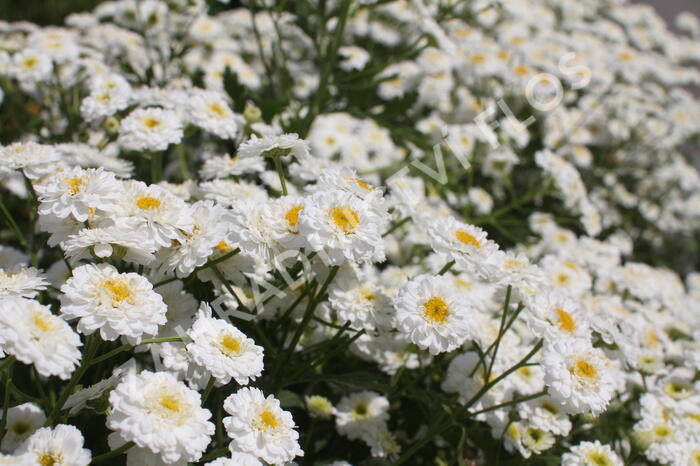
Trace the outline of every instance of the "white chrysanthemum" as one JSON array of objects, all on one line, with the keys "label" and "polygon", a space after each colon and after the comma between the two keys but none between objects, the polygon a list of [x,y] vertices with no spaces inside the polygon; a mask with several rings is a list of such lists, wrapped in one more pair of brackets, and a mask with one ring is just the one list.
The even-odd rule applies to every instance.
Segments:
[{"label": "white chrysanthemum", "polygon": [[329,289],[329,302],[337,314],[338,320],[343,323],[350,322],[352,327],[358,329],[363,328],[369,331],[380,329],[389,329],[393,321],[393,308],[391,300],[382,288],[370,281],[361,282],[354,274],[363,274],[359,270],[347,274],[342,272]]},{"label": "white chrysanthemum", "polygon": [[223,206],[230,207],[235,206],[239,201],[244,200],[256,202],[266,202],[269,197],[265,189],[257,184],[245,181],[235,181],[227,179],[217,179],[212,181],[204,182],[199,185],[199,189],[205,199],[213,200]]},{"label": "white chrysanthemum", "polygon": [[224,178],[231,176],[238,176],[246,174],[258,173],[264,171],[265,167],[264,159],[260,156],[252,156],[246,157],[225,155],[210,158],[205,161],[199,173],[201,177],[205,179]]},{"label": "white chrysanthemum", "polygon": [[259,138],[253,134],[250,139],[241,144],[238,150],[238,157],[251,157],[273,155],[280,156],[292,155],[298,160],[306,160],[309,156],[309,147],[306,141],[299,138],[297,134],[293,133]]},{"label": "white chrysanthemum", "polygon": [[219,384],[224,385],[229,383],[233,377],[239,385],[246,385],[261,375],[264,367],[263,360],[263,348],[257,345],[242,332],[226,321],[211,316],[211,310],[208,305],[203,304],[193,325],[187,333],[193,342],[187,344],[187,350],[189,355],[195,363],[207,369],[216,379]]},{"label": "white chrysanthemum", "polygon": [[299,435],[294,428],[294,422],[290,413],[281,409],[279,401],[271,395],[266,398],[262,391],[256,388],[243,387],[224,401],[224,409],[232,416],[224,418],[223,422],[229,436],[232,440],[229,447],[232,452],[240,451],[254,455],[271,464],[278,465],[283,464],[303,454],[298,442]]},{"label": "white chrysanthemum", "polygon": [[330,417],[336,413],[336,410],[332,403],[326,398],[319,395],[311,395],[305,397],[305,403],[310,416],[321,419],[330,419]]},{"label": "white chrysanthemum", "polygon": [[192,233],[193,225],[186,203],[163,188],[157,185],[147,185],[141,182],[133,181],[128,181],[124,183],[126,191],[120,202],[118,210],[119,217],[115,219],[117,225],[123,228],[137,230],[144,233],[146,240],[152,240],[158,247],[170,247],[173,240],[184,242],[187,234]]},{"label": "white chrysanthemum", "polygon": [[205,464],[205,466],[263,466],[263,463],[255,456],[247,453],[239,452],[232,453],[230,458],[219,458],[211,462]]},{"label": "white chrysanthemum", "polygon": [[[445,379],[441,386],[442,390],[452,393],[457,393],[459,403],[464,404],[471,401],[476,394],[486,385],[485,369],[481,363],[479,355],[474,352],[468,352],[459,355],[452,360],[448,367]],[[495,405],[502,402],[510,394],[503,382],[492,387],[477,400],[472,409],[478,410]],[[494,364],[494,372],[497,373],[500,369],[497,364]]]},{"label": "white chrysanthemum", "polygon": [[571,299],[558,293],[542,293],[529,301],[524,315],[527,323],[534,334],[549,341],[561,338],[572,337],[589,338],[590,334],[589,326],[578,304]]},{"label": "white chrysanthemum", "polygon": [[156,454],[165,462],[169,464],[181,461],[197,461],[205,450],[215,429],[210,421],[211,413],[202,407],[199,393],[188,388],[168,373],[143,371],[139,374],[131,373],[110,393],[109,400],[112,410],[106,419],[107,427],[117,432],[123,442],[133,441],[138,447],[147,449]]},{"label": "white chrysanthemum", "polygon": [[214,249],[229,232],[231,225],[228,219],[230,215],[227,210],[211,201],[200,201],[188,207],[189,215],[193,224],[191,233],[186,233],[184,240],[174,241],[172,247],[161,250],[158,254],[158,261],[163,271],[169,273],[175,270],[177,277],[185,277],[191,274],[195,268],[204,265]]},{"label": "white chrysanthemum", "polygon": [[555,400],[547,396],[516,405],[521,419],[527,419],[530,424],[534,426],[552,433],[556,435],[568,435],[572,427],[571,421],[567,415]]},{"label": "white chrysanthemum", "polygon": [[80,319],[77,326],[79,331],[87,335],[99,330],[102,338],[106,340],[114,340],[124,335],[132,343],[139,342],[144,335],[155,335],[158,331],[158,326],[166,322],[166,307],[161,296],[153,290],[152,284],[144,277],[136,273],[119,273],[116,268],[108,264],[87,264],[73,269],[73,275],[61,288],[61,313],[65,319]]},{"label": "white chrysanthemum", "polygon": [[380,262],[385,258],[384,245],[381,228],[388,221],[373,210],[368,203],[347,192],[336,190],[316,192],[309,197],[299,215],[298,231],[305,239],[310,249],[314,251],[322,251],[329,257],[331,265],[340,265],[346,260],[357,263]]},{"label": "white chrysanthemum", "polygon": [[562,455],[562,466],[623,466],[624,463],[618,454],[612,450],[611,446],[601,444],[600,441],[596,440],[592,442],[584,441],[575,446],[571,447],[570,451]]},{"label": "white chrysanthemum", "polygon": [[49,283],[39,270],[33,267],[26,268],[21,266],[16,266],[11,269],[7,270],[0,268],[0,298],[12,295],[28,298],[33,298],[37,295],[39,291],[44,290]]},{"label": "white chrysanthemum", "polygon": [[145,151],[165,151],[170,144],[176,144],[180,142],[183,136],[182,122],[174,111],[154,107],[150,108],[143,108],[132,111],[121,123],[119,130],[120,134],[119,142],[126,150]]},{"label": "white chrysanthemum", "polygon": [[581,338],[563,338],[549,342],[545,347],[542,362],[545,372],[545,382],[553,399],[560,403],[569,414],[581,413],[589,411],[598,414],[605,410],[615,391],[616,385],[610,366],[610,362],[602,351],[593,347],[589,341]]},{"label": "white chrysanthemum", "polygon": [[386,429],[386,424],[389,418],[389,400],[375,392],[369,391],[361,391],[342,398],[336,408],[336,427],[339,433],[346,436],[352,440],[359,439],[363,439],[371,436],[380,429]]},{"label": "white chrysanthemum", "polygon": [[470,325],[470,321],[475,312],[456,291],[452,281],[448,277],[421,275],[412,279],[402,287],[394,301],[394,305],[396,309],[396,324],[399,331],[406,335],[409,340],[421,348],[429,350],[432,355],[453,350],[460,346],[465,340],[473,335],[473,330]]},{"label": "white chrysanthemum", "polygon": [[438,222],[430,221],[427,228],[433,250],[444,257],[446,261],[455,261],[458,268],[462,270],[473,271],[488,277],[494,273],[497,269],[495,262],[498,245],[487,238],[487,233],[475,226],[463,223],[450,216]]},{"label": "white chrysanthemum", "polygon": [[86,228],[81,230],[76,234],[71,235],[61,244],[66,256],[72,263],[95,256],[102,259],[113,258],[144,265],[150,264],[155,258],[153,254],[157,248],[150,238],[143,238],[142,234],[134,230],[116,227],[106,227],[104,228]]},{"label": "white chrysanthemum", "polygon": [[5,171],[21,169],[28,178],[33,179],[37,179],[55,170],[61,159],[60,155],[53,146],[31,142],[16,142],[0,148],[0,175]]},{"label": "white chrysanthemum", "polygon": [[55,375],[64,380],[69,378],[81,357],[81,353],[78,348],[81,344],[79,337],[63,319],[52,314],[48,306],[43,305],[33,300],[12,296],[0,298],[0,347],[6,352],[14,356],[20,361],[26,364],[33,364],[38,372],[44,376]]},{"label": "white chrysanthemum", "polygon": [[32,403],[25,403],[8,409],[6,427],[7,431],[1,445],[3,451],[15,451],[18,446],[44,424],[46,420],[46,416],[43,410],[38,406]]},{"label": "white chrysanthemum", "polygon": [[56,150],[62,155],[64,161],[72,165],[76,165],[85,168],[102,168],[107,171],[114,173],[118,178],[129,178],[132,174],[134,170],[134,163],[118,157],[117,148],[115,144],[111,144],[102,150],[85,143],[63,143],[55,146]]},{"label": "white chrysanthemum", "polygon": [[90,82],[90,94],[82,100],[80,110],[83,117],[88,121],[110,116],[127,107],[131,96],[131,87],[125,78],[117,74],[110,74],[106,75],[98,75]]},{"label": "white chrysanthemum", "polygon": [[71,216],[79,222],[84,222],[99,213],[113,212],[116,208],[117,202],[123,195],[123,188],[121,182],[116,179],[113,173],[99,169],[83,169],[78,167],[55,174],[35,187],[40,202],[39,213],[46,216],[53,215],[61,219]]},{"label": "white chrysanthemum", "polygon": [[230,108],[222,94],[210,91],[199,91],[189,96],[187,104],[189,121],[193,124],[223,139],[232,139],[237,135],[238,127],[234,113]]},{"label": "white chrysanthemum", "polygon": [[42,81],[46,79],[51,75],[53,68],[52,62],[48,55],[37,50],[26,48],[13,55],[13,75],[21,82],[25,81],[32,82]]},{"label": "white chrysanthemum", "polygon": [[83,436],[79,430],[71,425],[59,424],[54,429],[46,427],[39,429],[21,445],[15,453],[21,456],[31,464],[44,465],[86,466],[90,464],[92,456],[90,450],[83,448],[84,442]]}]

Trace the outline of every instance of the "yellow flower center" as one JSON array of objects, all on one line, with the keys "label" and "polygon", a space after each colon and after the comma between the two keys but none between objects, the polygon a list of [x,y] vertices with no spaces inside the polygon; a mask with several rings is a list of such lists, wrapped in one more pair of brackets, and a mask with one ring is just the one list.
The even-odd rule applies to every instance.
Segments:
[{"label": "yellow flower center", "polygon": [[555,280],[557,284],[562,286],[568,283],[570,278],[569,277],[568,275],[564,274],[558,274],[555,279]]},{"label": "yellow flower center", "polygon": [[215,247],[216,249],[223,253],[225,253],[231,250],[231,248],[229,244],[224,240],[221,240]]},{"label": "yellow flower center", "polygon": [[32,321],[35,327],[44,332],[53,330],[54,326],[53,322],[46,316],[40,313],[35,313],[32,317]]},{"label": "yellow flower center", "polygon": [[357,185],[364,189],[368,191],[371,191],[372,189],[370,185],[365,182],[361,179],[360,178],[356,178],[355,181]]},{"label": "yellow flower center", "polygon": [[589,379],[593,379],[597,376],[597,372],[596,367],[583,359],[579,359],[574,365],[572,370],[575,375],[579,377],[584,377]]},{"label": "yellow flower center", "polygon": [[593,465],[602,466],[612,466],[613,464],[609,456],[601,452],[594,451],[588,453],[587,456],[590,461]]},{"label": "yellow flower center", "polygon": [[278,427],[280,423],[279,419],[275,415],[275,414],[266,409],[266,410],[262,412],[259,416],[260,427],[264,430],[269,430],[274,429]]},{"label": "yellow flower center", "polygon": [[160,121],[152,117],[148,117],[143,120],[144,125],[150,129],[152,129],[160,125]]},{"label": "yellow flower center", "polygon": [[466,245],[471,245],[477,248],[481,248],[481,244],[476,237],[471,234],[467,232],[462,230],[458,230],[455,234],[456,239],[462,243]]},{"label": "yellow flower center", "polygon": [[514,70],[515,74],[520,75],[518,76],[523,76],[528,74],[529,70],[526,66],[522,65],[518,65]]},{"label": "yellow flower center", "polygon": [[47,452],[42,454],[39,458],[38,463],[42,466],[53,466],[58,465],[62,463],[63,459],[62,455],[59,453]]},{"label": "yellow flower center", "polygon": [[368,412],[368,406],[364,403],[360,403],[354,407],[354,412],[357,417],[363,417],[367,416]]},{"label": "yellow flower center", "polygon": [[284,216],[288,223],[292,227],[296,227],[298,223],[300,211],[303,209],[303,206],[294,206],[287,211]]},{"label": "yellow flower center", "polygon": [[169,394],[165,394],[160,398],[159,402],[160,406],[174,413],[178,413],[182,410],[182,405],[179,399]]},{"label": "yellow flower center", "polygon": [[142,196],[137,199],[136,203],[137,207],[143,210],[148,210],[157,208],[161,206],[161,201],[156,198],[148,196]]},{"label": "yellow flower center", "polygon": [[241,345],[240,340],[230,335],[226,335],[220,339],[219,344],[222,348],[222,353],[230,357],[234,355],[238,355],[241,350]]},{"label": "yellow flower center", "polygon": [[569,313],[564,310],[560,308],[556,308],[555,310],[557,314],[558,318],[558,322],[560,330],[561,330],[571,333],[576,329],[576,325],[573,317]]},{"label": "yellow flower center", "polygon": [[214,113],[219,116],[223,116],[222,117],[226,115],[226,111],[224,107],[221,105],[217,103],[212,103],[209,105],[209,109]]},{"label": "yellow flower center", "polygon": [[449,308],[447,302],[443,299],[439,297],[433,297],[424,303],[424,315],[429,321],[434,322],[441,324],[445,323],[449,315]]},{"label": "yellow flower center", "polygon": [[360,223],[360,219],[357,213],[352,208],[345,206],[336,207],[329,210],[329,214],[336,226],[340,228],[346,234],[353,232]]},{"label": "yellow flower center", "polygon": [[482,63],[486,61],[486,56],[482,54],[475,54],[471,59],[472,63]]},{"label": "yellow flower center", "polygon": [[661,424],[663,425],[658,425],[653,429],[653,433],[655,437],[660,438],[665,438],[670,437],[673,433],[673,429],[672,429],[668,426]]},{"label": "yellow flower center", "polygon": [[111,279],[105,280],[102,284],[103,288],[105,288],[111,296],[113,304],[119,303],[123,301],[127,300],[132,297],[132,294],[128,284],[124,280],[118,279]]},{"label": "yellow flower center", "polygon": [[76,195],[80,190],[80,189],[83,185],[83,180],[80,178],[75,177],[73,178],[69,178],[65,180],[65,182],[69,189],[71,195]]}]

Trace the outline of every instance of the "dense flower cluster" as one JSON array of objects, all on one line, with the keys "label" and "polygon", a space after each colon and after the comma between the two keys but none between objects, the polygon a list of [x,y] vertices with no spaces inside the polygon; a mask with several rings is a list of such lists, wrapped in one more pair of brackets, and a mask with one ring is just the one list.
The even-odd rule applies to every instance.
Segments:
[{"label": "dense flower cluster", "polygon": [[700,215],[700,175],[691,158],[700,134],[700,104],[685,87],[700,84],[700,21],[690,14],[678,16],[678,36],[649,8],[619,0],[522,0],[429,2],[420,0],[247,1],[242,8],[200,0],[121,0],[102,2],[93,11],[69,16],[62,27],[0,22],[0,356],[1,378],[0,464],[81,466],[110,460],[133,465],[280,465],[425,464],[700,465],[700,272],[696,272]]}]

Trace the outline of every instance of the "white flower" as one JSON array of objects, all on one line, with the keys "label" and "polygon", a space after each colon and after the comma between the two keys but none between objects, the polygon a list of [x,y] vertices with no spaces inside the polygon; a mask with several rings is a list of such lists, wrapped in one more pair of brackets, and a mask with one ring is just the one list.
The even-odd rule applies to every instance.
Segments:
[{"label": "white flower", "polygon": [[122,121],[119,129],[120,135],[119,140],[121,145],[127,150],[142,151],[165,151],[170,144],[176,144],[180,142],[183,136],[182,122],[174,111],[152,107],[134,110]]},{"label": "white flower", "polygon": [[590,330],[586,319],[578,304],[573,300],[556,292],[554,293],[542,293],[529,300],[524,316],[527,323],[534,334],[549,341],[567,337],[580,337],[586,339],[590,337]]},{"label": "white flower", "polygon": [[345,71],[360,70],[365,67],[370,58],[369,52],[357,46],[344,46],[339,48],[339,54],[344,58],[339,64],[340,68]]},{"label": "white flower", "polygon": [[7,270],[0,268],[0,298],[11,295],[19,296],[27,298],[33,298],[37,295],[39,291],[44,290],[49,283],[39,270],[33,267],[25,268],[21,266],[16,266],[11,269]]},{"label": "white flower", "polygon": [[375,392],[369,391],[361,391],[342,398],[338,404],[336,410],[336,427],[339,433],[346,436],[351,440],[368,438],[374,435],[378,431],[382,429],[386,429],[386,424],[389,418],[389,400]]},{"label": "white flower", "polygon": [[13,55],[13,75],[21,82],[25,81],[32,82],[42,81],[48,78],[52,74],[53,66],[51,59],[45,54],[37,50],[26,48]]},{"label": "white flower", "polygon": [[186,233],[184,239],[173,243],[173,247],[161,250],[158,255],[158,260],[163,271],[169,273],[175,270],[177,277],[186,277],[192,273],[196,267],[204,265],[214,249],[228,233],[231,228],[230,214],[227,210],[211,201],[200,201],[188,207],[189,217],[193,224],[191,233]]},{"label": "white flower", "polygon": [[117,387],[110,393],[109,400],[112,410],[106,419],[107,427],[117,432],[123,442],[133,441],[138,446],[160,456],[163,461],[169,464],[181,461],[197,462],[205,450],[215,429],[213,424],[207,420],[212,416],[210,412],[202,407],[199,393],[188,388],[168,373],[143,371],[139,374],[129,373]]},{"label": "white flower", "polygon": [[139,342],[144,335],[155,335],[158,331],[158,326],[166,323],[166,307],[161,296],[153,290],[152,284],[144,277],[136,273],[119,273],[116,268],[108,264],[87,264],[73,269],[73,275],[61,288],[61,313],[65,319],[80,319],[77,327],[80,332],[89,335],[99,329],[102,338],[106,340],[114,340],[124,335],[132,343]]},{"label": "white flower", "polygon": [[402,287],[394,301],[397,328],[413,343],[423,349],[428,349],[432,355],[456,349],[468,338],[472,336],[474,331],[470,325],[470,321],[476,311],[465,302],[464,297],[457,293],[450,277],[421,275],[412,279]]},{"label": "white flower", "polygon": [[61,158],[54,146],[29,142],[16,142],[0,148],[0,175],[5,171],[23,169],[24,174],[31,179],[36,179],[54,171]]},{"label": "white flower", "polygon": [[222,94],[210,91],[199,91],[189,96],[187,104],[189,121],[209,132],[223,139],[232,139],[237,135],[238,127],[235,116]]},{"label": "white flower", "polygon": [[211,316],[211,310],[207,304],[203,304],[193,325],[187,333],[193,342],[187,344],[187,351],[192,360],[199,365],[207,369],[216,379],[220,385],[228,384],[233,377],[239,385],[246,385],[261,375],[264,367],[263,362],[263,348],[257,345],[242,332],[226,321]]},{"label": "white flower", "polygon": [[603,445],[597,440],[592,442],[586,441],[582,442],[575,446],[571,447],[570,451],[566,453],[562,456],[562,466],[623,466],[624,463],[617,453],[613,451],[609,445]]},{"label": "white flower", "polygon": [[189,214],[188,205],[182,200],[158,185],[147,185],[141,182],[129,181],[124,183],[126,191],[121,200],[118,210],[119,217],[115,219],[116,225],[122,228],[138,230],[144,234],[144,240],[153,242],[159,247],[170,247],[173,241],[185,242],[186,234],[192,233],[193,223]]},{"label": "white flower", "polygon": [[63,319],[52,314],[49,308],[33,300],[12,296],[0,297],[0,347],[6,352],[14,356],[20,361],[26,364],[33,364],[38,372],[44,376],[55,375],[64,380],[69,378],[81,357],[78,347],[81,346],[80,338]]},{"label": "white flower", "polygon": [[155,258],[153,254],[156,248],[155,244],[148,238],[144,239],[142,234],[138,231],[116,227],[106,227],[104,228],[86,228],[81,230],[76,234],[70,235],[61,245],[65,252],[66,257],[74,264],[82,259],[90,259],[93,253],[97,258],[113,258],[144,265],[150,264]]},{"label": "white flower", "polygon": [[433,249],[444,257],[446,261],[455,261],[458,269],[476,272],[483,276],[488,277],[494,274],[497,269],[495,262],[497,258],[498,245],[487,238],[486,232],[475,226],[461,222],[450,216],[438,222],[430,220],[427,228]]},{"label": "white flower", "polygon": [[331,265],[340,265],[347,260],[357,263],[384,261],[385,255],[381,228],[388,221],[376,213],[369,204],[350,193],[335,190],[317,192],[310,196],[300,213],[298,228],[300,233],[305,239],[310,249],[314,251],[322,251],[329,257]]},{"label": "white flower", "polygon": [[72,425],[59,424],[54,428],[40,428],[19,447],[15,454],[19,454],[31,464],[45,465],[78,466],[86,466],[90,464],[92,455],[88,449],[83,448],[84,439],[80,431]]},{"label": "white flower", "polygon": [[205,161],[199,173],[201,177],[205,179],[224,178],[231,176],[238,176],[246,174],[258,173],[264,171],[265,167],[264,159],[258,155],[254,155],[245,157],[224,155],[210,158]]},{"label": "white flower", "polygon": [[308,159],[309,155],[309,147],[305,140],[299,138],[297,134],[293,133],[259,138],[253,134],[250,139],[239,146],[238,151],[238,157],[279,156],[293,155],[299,161]]},{"label": "white flower", "polygon": [[271,464],[280,465],[292,460],[297,456],[303,456],[303,452],[300,447],[298,441],[299,434],[294,429],[294,422],[290,413],[281,409],[278,400],[271,395],[266,398],[261,390],[254,388],[244,387],[228,397],[224,402],[224,409],[232,416],[224,418],[223,422],[229,436],[232,440],[229,447],[232,452],[240,451],[254,455]]},{"label": "white flower", "polygon": [[110,116],[127,107],[131,96],[131,87],[123,76],[116,74],[109,74],[96,76],[90,84],[90,94],[82,100],[80,110],[83,117],[88,121]]},{"label": "white flower", "polygon": [[2,441],[2,447],[3,451],[13,451],[28,437],[43,425],[46,420],[46,416],[40,407],[32,403],[26,403],[9,408],[7,413],[6,434]]},{"label": "white flower", "polygon": [[72,169],[57,173],[35,187],[40,202],[39,213],[43,216],[53,215],[61,219],[71,216],[79,222],[84,222],[98,214],[113,212],[116,208],[117,202],[123,195],[122,183],[116,179],[113,173],[105,171],[101,168],[93,169],[72,168]]},{"label": "white flower", "polygon": [[263,466],[263,463],[255,456],[247,453],[239,452],[232,453],[230,458],[219,458],[206,464],[205,466]]},{"label": "white flower", "polygon": [[545,370],[545,382],[549,389],[549,394],[569,413],[575,414],[590,411],[597,415],[605,410],[615,391],[616,384],[610,366],[610,362],[601,350],[593,347],[589,341],[579,338],[560,338],[546,344],[542,359],[542,364]]}]

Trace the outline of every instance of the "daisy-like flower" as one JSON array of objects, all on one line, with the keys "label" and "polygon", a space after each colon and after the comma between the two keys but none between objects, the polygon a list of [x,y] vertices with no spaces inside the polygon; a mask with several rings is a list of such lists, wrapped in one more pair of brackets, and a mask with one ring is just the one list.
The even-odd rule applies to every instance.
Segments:
[{"label": "daisy-like flower", "polygon": [[567,412],[573,414],[591,411],[594,415],[603,412],[615,392],[616,386],[609,361],[601,350],[593,347],[588,340],[579,338],[562,338],[549,342],[545,347],[542,362],[545,372],[545,382],[553,399],[560,403]]},{"label": "daisy-like flower", "polygon": [[120,135],[119,142],[126,150],[143,151],[165,151],[170,144],[176,144],[180,142],[183,136],[182,122],[174,111],[155,107],[138,109],[131,112],[121,123],[119,130]]},{"label": "daisy-like flower", "polygon": [[337,406],[336,413],[336,427],[339,433],[346,436],[352,440],[367,438],[382,429],[386,429],[386,424],[389,419],[389,400],[375,392],[369,391],[361,391],[342,398]]},{"label": "daisy-like flower", "polygon": [[584,441],[575,446],[571,447],[570,451],[562,455],[562,466],[623,466],[624,463],[618,454],[612,450],[611,446],[602,444],[597,439],[593,442]]},{"label": "daisy-like flower", "polygon": [[117,433],[118,439],[112,439],[114,444],[132,441],[139,447],[158,455],[162,461],[168,464],[179,462],[196,462],[205,450],[215,429],[210,421],[211,413],[202,407],[199,393],[189,388],[169,373],[144,371],[139,374],[129,373],[115,389],[110,393],[109,400],[112,410],[106,421],[108,427]]},{"label": "daisy-like flower", "polygon": [[355,275],[363,273],[359,270],[346,274],[342,274],[333,284],[329,290],[329,302],[338,315],[338,319],[342,322],[350,322],[353,328],[363,328],[369,331],[379,328],[387,329],[391,327],[393,316],[393,309],[391,300],[381,288],[370,281],[360,282]]},{"label": "daisy-like flower", "polygon": [[187,204],[181,199],[175,196],[165,189],[157,185],[147,185],[143,182],[129,181],[124,184],[126,192],[122,198],[117,211],[119,216],[115,220],[118,227],[136,230],[143,232],[147,241],[152,240],[158,247],[170,247],[173,241],[185,242],[186,235],[191,233],[193,229],[193,224]]},{"label": "daisy-like flower", "polygon": [[205,161],[199,173],[201,177],[205,179],[224,178],[231,176],[239,176],[244,174],[257,173],[264,171],[265,165],[263,157],[257,155],[253,155],[245,157],[224,155],[210,158]]},{"label": "daisy-like flower", "polygon": [[33,364],[39,374],[46,376],[55,375],[64,380],[69,378],[81,357],[78,347],[82,345],[79,337],[63,319],[52,314],[48,306],[42,305],[36,301],[14,296],[0,297],[0,347],[6,352],[14,356],[20,361],[26,364]]},{"label": "daisy-like flower", "polygon": [[263,348],[257,345],[242,332],[226,321],[211,316],[211,309],[205,302],[200,308],[195,322],[187,333],[193,342],[187,344],[187,351],[192,360],[197,364],[207,369],[220,385],[228,384],[233,377],[239,385],[246,385],[261,375],[264,367],[263,360]]},{"label": "daisy-like flower", "polygon": [[476,312],[465,303],[464,298],[457,293],[450,277],[419,275],[411,280],[402,287],[394,301],[397,328],[413,343],[423,349],[428,349],[432,355],[453,350],[460,346],[468,338],[473,335],[473,330],[470,325],[471,318]]},{"label": "daisy-like flower", "polygon": [[561,338],[572,337],[589,338],[590,332],[588,324],[583,313],[575,301],[559,293],[542,293],[529,301],[526,312],[523,316],[534,334],[549,341]]},{"label": "daisy-like flower", "polygon": [[46,465],[86,466],[90,464],[92,457],[90,450],[83,448],[84,442],[83,436],[79,430],[71,425],[60,424],[53,428],[44,427],[39,429],[21,445],[15,453],[29,464]]},{"label": "daisy-like flower", "polygon": [[347,192],[336,190],[331,191],[320,191],[310,196],[299,214],[298,227],[300,233],[305,239],[310,249],[314,251],[324,251],[332,265],[340,265],[347,260],[355,263],[380,262],[385,259],[384,244],[381,237],[382,232],[381,227],[388,221],[375,212],[368,203]]},{"label": "daisy-like flower", "polygon": [[121,110],[125,109],[129,104],[129,100],[131,96],[131,87],[125,78],[117,74],[109,74],[107,75],[98,75],[90,84],[90,94],[82,100],[80,108],[81,113],[86,120],[91,121],[96,119],[110,116]]},{"label": "daisy-like flower", "polygon": [[230,458],[219,458],[211,462],[205,464],[205,466],[263,466],[263,463],[255,456],[247,453],[237,452],[232,453]]},{"label": "daisy-like flower", "polygon": [[11,295],[29,298],[33,298],[37,295],[39,291],[44,290],[49,283],[39,270],[33,267],[26,268],[21,266],[16,266],[8,270],[0,269],[0,298]]},{"label": "daisy-like flower", "polygon": [[331,402],[325,397],[318,395],[305,396],[305,403],[310,415],[320,419],[330,419],[336,412],[336,410]]},{"label": "daisy-like flower", "polygon": [[42,409],[38,406],[32,403],[26,403],[9,408],[7,413],[6,434],[2,441],[1,447],[3,451],[13,451],[25,440],[44,424],[46,417]]},{"label": "daisy-like flower", "polygon": [[455,261],[458,268],[462,270],[478,272],[480,275],[488,277],[494,274],[497,269],[496,265],[498,245],[487,238],[486,232],[475,226],[461,222],[450,216],[438,222],[431,221],[427,228],[431,241],[431,246],[436,252],[444,257],[446,261]]},{"label": "daisy-like flower", "polygon": [[299,433],[294,429],[294,422],[290,413],[281,409],[279,401],[271,395],[266,398],[262,391],[256,388],[243,387],[224,401],[224,409],[232,416],[224,418],[223,422],[229,436],[232,440],[229,447],[232,453],[239,451],[251,454],[270,464],[279,465],[284,464],[303,454],[298,442]]},{"label": "daisy-like flower", "polygon": [[228,219],[230,215],[227,210],[211,201],[200,201],[188,207],[193,226],[191,232],[185,234],[185,238],[174,242],[171,248],[161,250],[158,255],[158,260],[163,271],[168,273],[174,270],[178,277],[185,277],[191,274],[195,268],[204,265],[214,249],[228,233],[232,226]]},{"label": "daisy-like flower", "polygon": [[310,158],[309,147],[306,141],[299,138],[297,134],[293,133],[259,138],[253,134],[250,139],[239,146],[238,151],[238,157],[273,156],[283,156],[292,155],[299,161]]},{"label": "daisy-like flower", "polygon": [[88,335],[99,329],[102,339],[114,340],[124,335],[131,343],[138,343],[144,335],[155,335],[158,331],[158,326],[166,323],[166,307],[161,296],[153,290],[152,283],[138,273],[119,273],[116,268],[108,264],[87,264],[73,269],[73,275],[61,288],[61,315],[68,320],[79,318],[77,329],[82,333]]},{"label": "daisy-like flower", "polygon": [[150,238],[144,239],[140,232],[112,226],[104,228],[86,228],[81,230],[76,234],[70,235],[61,245],[67,257],[73,264],[82,259],[91,258],[92,254],[99,258],[108,258],[121,259],[143,265],[148,265],[156,258],[153,254],[157,248]]},{"label": "daisy-like flower", "polygon": [[45,175],[54,171],[60,162],[61,157],[58,151],[51,145],[40,144],[33,142],[16,142],[0,148],[0,174],[12,170],[23,169],[24,174],[31,179],[37,179]]},{"label": "daisy-like flower", "polygon": [[223,139],[232,139],[237,135],[238,127],[234,113],[230,108],[222,94],[210,91],[198,91],[189,97],[187,104],[189,112],[189,120],[195,125]]},{"label": "daisy-like flower", "polygon": [[47,79],[51,74],[53,69],[53,65],[49,56],[37,50],[27,48],[13,55],[13,75],[20,81],[36,82]]},{"label": "daisy-like flower", "polygon": [[96,169],[76,168],[57,173],[35,187],[40,202],[39,213],[43,216],[53,215],[61,220],[70,216],[79,222],[83,222],[100,213],[113,212],[116,208],[117,202],[123,195],[123,188],[121,182],[116,179],[115,175],[100,168]]}]

